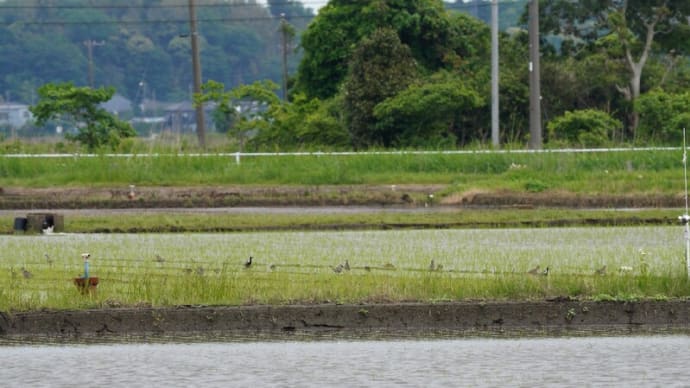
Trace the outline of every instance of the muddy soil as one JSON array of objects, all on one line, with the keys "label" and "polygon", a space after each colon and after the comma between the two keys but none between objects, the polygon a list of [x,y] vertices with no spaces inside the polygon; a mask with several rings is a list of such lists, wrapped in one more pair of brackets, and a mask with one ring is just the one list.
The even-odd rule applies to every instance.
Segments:
[{"label": "muddy soil", "polygon": [[165,308],[121,308],[75,311],[42,311],[15,313],[0,313],[0,339],[25,338],[86,339],[90,338],[203,336],[214,337],[272,334],[278,335],[295,333],[312,334],[327,332],[337,334],[352,334],[370,332],[408,333],[443,332],[473,335],[496,334],[573,334],[671,332],[690,332],[690,301],[597,302],[556,299],[557,300],[521,302],[454,302],[427,304],[416,303],[351,305],[319,304],[315,305],[253,306],[226,307],[222,306],[188,306]]},{"label": "muddy soil", "polygon": [[551,192],[533,193],[502,191],[496,192],[475,191],[445,196],[441,195],[446,185],[346,185],[342,186],[223,186],[188,187],[135,187],[132,191],[128,188],[43,188],[37,189],[0,187],[0,209],[67,209],[90,208],[116,209],[137,208],[206,208],[252,206],[399,206],[420,207],[432,205],[471,207],[526,207],[607,208],[684,207],[683,195],[643,194],[615,195],[588,195],[565,192]]},{"label": "muddy soil", "polygon": [[443,189],[443,185],[404,185],[388,186],[365,185],[361,186],[214,186],[192,187],[137,187],[132,190],[128,188],[0,188],[0,209],[59,208],[63,209],[86,208],[185,208],[255,206],[325,206],[392,205],[424,205],[429,199],[429,195]]}]

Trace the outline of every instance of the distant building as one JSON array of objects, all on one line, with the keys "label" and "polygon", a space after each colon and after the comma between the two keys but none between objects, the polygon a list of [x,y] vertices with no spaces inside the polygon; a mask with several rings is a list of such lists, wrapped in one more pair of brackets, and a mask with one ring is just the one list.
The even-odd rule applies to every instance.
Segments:
[{"label": "distant building", "polygon": [[[175,132],[196,131],[196,110],[191,101],[184,101],[182,102],[169,104],[164,110],[166,121],[166,128]],[[206,129],[210,129],[213,128],[213,122],[209,120],[211,116],[211,112],[215,109],[216,105],[215,103],[204,104],[204,116]]]},{"label": "distant building", "polygon": [[8,126],[17,129],[22,127],[33,120],[33,116],[29,110],[29,106],[27,105],[15,103],[0,103],[0,126]]},{"label": "distant building", "polygon": [[115,115],[119,116],[127,113],[131,113],[133,109],[133,105],[131,101],[123,96],[119,94],[114,94],[110,100],[99,105],[102,107],[102,108]]}]

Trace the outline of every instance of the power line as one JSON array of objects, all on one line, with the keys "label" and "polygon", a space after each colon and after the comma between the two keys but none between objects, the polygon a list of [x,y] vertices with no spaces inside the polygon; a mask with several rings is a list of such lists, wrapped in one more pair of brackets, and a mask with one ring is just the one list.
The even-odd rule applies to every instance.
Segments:
[{"label": "power line", "polygon": [[[115,5],[52,5],[48,6],[26,5],[0,5],[0,10],[47,10],[70,9],[140,9],[187,9],[189,5],[180,3],[181,4],[163,4],[141,5],[125,5],[121,4]],[[269,4],[251,3],[202,3],[195,6],[198,8],[229,8],[256,7],[267,8]],[[304,6],[311,5],[319,5],[323,3],[322,1],[302,1],[298,2],[292,1],[283,1],[274,4],[280,6],[285,6],[301,4]]]},{"label": "power line", "polygon": [[[74,9],[84,10],[85,9],[111,9],[115,10],[128,9],[185,9],[189,6],[185,4],[157,4],[145,6],[143,5],[123,5],[89,5],[88,7],[81,5],[56,5],[46,6],[24,5],[0,5],[0,11],[5,10],[51,10]],[[251,3],[227,3],[223,4],[215,3],[197,4],[196,8],[246,8],[253,7],[268,8],[269,4]],[[464,9],[487,8],[491,6],[490,1],[482,1],[477,3],[460,3],[444,2],[445,7],[449,9]],[[305,1],[295,2],[285,1],[274,4],[278,6],[285,6],[301,4],[307,8],[308,5],[322,5],[323,1]],[[527,2],[524,0],[503,0],[497,2],[500,4],[518,4],[522,2]]]},{"label": "power line", "polygon": [[[16,20],[10,23],[8,22],[0,23],[6,25],[17,23],[24,25],[57,25],[61,26],[70,25],[111,25],[134,24],[165,24],[188,23],[189,19],[153,19],[149,20],[119,20],[97,21],[56,21],[52,20],[44,21],[32,21]],[[267,16],[265,17],[233,17],[211,18],[197,18],[199,22],[219,23],[226,22],[243,22],[266,21],[278,21],[281,19],[274,17]],[[291,16],[290,20],[303,19],[312,19],[313,15],[307,16]]]}]

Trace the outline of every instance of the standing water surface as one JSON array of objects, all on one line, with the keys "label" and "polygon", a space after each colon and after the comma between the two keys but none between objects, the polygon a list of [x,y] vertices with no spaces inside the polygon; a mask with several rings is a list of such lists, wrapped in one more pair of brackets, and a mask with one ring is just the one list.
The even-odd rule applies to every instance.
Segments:
[{"label": "standing water surface", "polygon": [[598,337],[499,339],[440,339],[291,341],[82,345],[24,345],[0,347],[3,366],[0,370],[0,380],[3,386],[61,386],[90,385],[138,387],[161,386],[245,387],[258,386],[341,386],[345,387],[366,386],[384,387],[391,386],[588,386],[688,386],[690,379],[690,336],[642,336],[638,337]]}]

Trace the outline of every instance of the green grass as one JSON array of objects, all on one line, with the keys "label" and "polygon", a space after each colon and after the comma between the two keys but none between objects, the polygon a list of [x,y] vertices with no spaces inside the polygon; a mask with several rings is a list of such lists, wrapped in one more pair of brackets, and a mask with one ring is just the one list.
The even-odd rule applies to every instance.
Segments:
[{"label": "green grass", "polygon": [[[682,213],[682,209],[647,209],[619,211],[607,209],[600,210],[556,209],[545,208],[529,209],[458,209],[448,208],[441,211],[411,211],[403,212],[368,210],[357,212],[294,212],[290,213],[260,212],[195,212],[191,213],[157,212],[121,212],[114,216],[110,213],[93,213],[71,214],[65,216],[65,231],[72,233],[117,232],[209,232],[226,231],[309,230],[334,228],[345,229],[446,228],[542,227],[564,225],[572,226],[594,224],[613,226],[640,225],[649,224],[674,225],[678,223],[677,217]],[[0,215],[0,234],[13,234],[13,217],[25,216],[28,211],[16,211],[12,214]]]},{"label": "green grass", "polygon": [[[0,289],[0,310],[62,309],[145,304],[159,306],[190,304],[224,305],[335,302],[352,302],[535,299],[557,296],[598,299],[677,298],[690,296],[690,284],[686,279],[681,227],[627,227],[621,228],[495,229],[322,232],[239,233],[229,234],[74,234],[47,236],[0,236],[0,283],[7,286]],[[70,281],[82,271],[80,252],[92,253],[92,274],[102,280],[96,295],[81,295]],[[527,270],[537,265],[552,269],[548,276],[527,275]],[[332,268],[346,259],[353,269],[337,274]],[[242,262],[251,254],[256,260],[251,269],[245,269]],[[435,271],[428,270],[431,258],[444,269]],[[607,275],[595,275],[594,270],[604,265],[608,267]],[[34,276],[25,280],[20,268],[28,269]],[[634,267],[631,273],[618,272],[620,266]],[[155,260],[158,254],[166,260],[162,263]]]},{"label": "green grass", "polygon": [[41,187],[74,186],[108,187],[132,184],[141,186],[256,185],[328,185],[430,183],[451,185],[450,191],[461,192],[474,189],[530,191],[562,190],[579,193],[598,194],[656,193],[675,194],[682,193],[684,185],[680,150],[659,150],[655,151],[637,151],[578,153],[549,152],[536,154],[516,153],[422,154],[390,154],[321,156],[315,155],[293,156],[245,156],[237,165],[234,156],[208,155],[202,156],[176,155],[117,157],[100,156],[92,157],[77,156],[65,158],[24,158],[0,157],[0,178],[4,186]]}]

